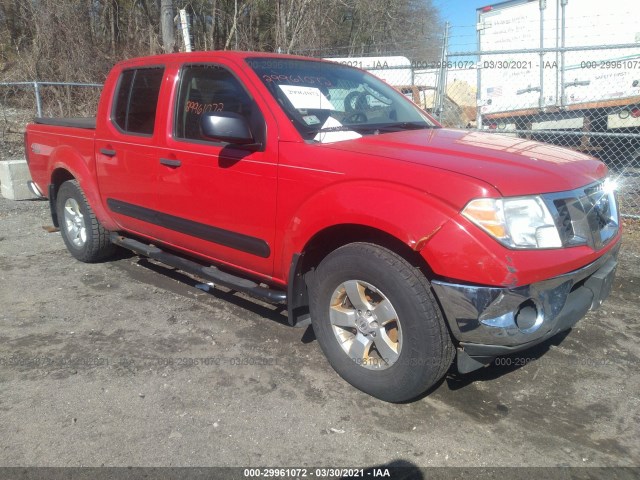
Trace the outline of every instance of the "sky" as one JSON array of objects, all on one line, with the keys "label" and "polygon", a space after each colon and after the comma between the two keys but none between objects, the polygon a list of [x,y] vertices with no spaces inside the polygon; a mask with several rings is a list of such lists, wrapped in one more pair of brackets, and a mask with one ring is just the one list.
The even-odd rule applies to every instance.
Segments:
[{"label": "sky", "polygon": [[449,47],[449,52],[475,50],[477,44],[475,27],[476,21],[476,8],[497,3],[503,0],[433,0],[433,4],[439,9],[444,20],[449,22],[451,26],[450,32]]}]

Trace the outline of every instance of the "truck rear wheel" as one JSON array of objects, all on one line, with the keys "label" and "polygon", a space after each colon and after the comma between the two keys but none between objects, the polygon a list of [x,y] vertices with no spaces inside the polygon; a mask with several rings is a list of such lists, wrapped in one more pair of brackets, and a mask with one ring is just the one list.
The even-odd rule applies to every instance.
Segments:
[{"label": "truck rear wheel", "polygon": [[89,263],[101,261],[109,257],[115,253],[116,248],[110,241],[108,231],[104,229],[97,219],[86,198],[84,193],[76,180],[70,180],[63,183],[58,191],[56,201],[56,211],[61,233],[65,244],[70,253],[78,260]]},{"label": "truck rear wheel", "polygon": [[313,329],[321,347],[335,371],[355,387],[377,398],[391,402],[408,401],[422,394],[443,377],[453,361],[454,349],[449,334],[426,279],[422,273],[403,258],[391,251],[376,245],[365,243],[353,243],[335,250],[322,261],[309,281],[310,305]]}]

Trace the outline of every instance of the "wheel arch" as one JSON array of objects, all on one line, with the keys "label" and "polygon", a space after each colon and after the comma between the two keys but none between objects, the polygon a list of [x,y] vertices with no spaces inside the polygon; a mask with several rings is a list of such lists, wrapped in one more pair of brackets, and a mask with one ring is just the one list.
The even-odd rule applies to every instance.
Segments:
[{"label": "wheel arch", "polygon": [[307,283],[312,275],[314,270],[327,255],[338,248],[352,243],[363,242],[374,244],[385,248],[399,255],[421,271],[427,279],[433,278],[433,272],[427,263],[417,250],[411,248],[406,242],[386,231],[367,225],[348,223],[328,226],[318,232],[310,238],[302,249],[300,253],[294,254],[288,280],[288,303],[289,323],[293,325],[303,321],[308,314],[309,300],[307,290]]},{"label": "wheel arch", "polygon": [[388,249],[400,255],[416,267],[424,269],[426,275],[430,275],[430,268],[419,253],[398,237],[382,229],[366,225],[349,223],[329,226],[318,232],[309,239],[302,251],[304,260],[302,266],[312,267],[316,265],[332,251],[340,247],[351,243],[362,242],[375,244]]},{"label": "wheel arch", "polygon": [[118,226],[104,208],[101,200],[95,173],[91,171],[89,163],[76,151],[69,147],[59,147],[53,151],[50,157],[50,172],[51,170],[50,182],[48,186],[48,194],[52,218],[55,226],[59,226],[55,205],[58,191],[60,187],[65,181],[72,180],[77,180],[88,201],[96,216],[105,229],[110,230],[117,230]]}]

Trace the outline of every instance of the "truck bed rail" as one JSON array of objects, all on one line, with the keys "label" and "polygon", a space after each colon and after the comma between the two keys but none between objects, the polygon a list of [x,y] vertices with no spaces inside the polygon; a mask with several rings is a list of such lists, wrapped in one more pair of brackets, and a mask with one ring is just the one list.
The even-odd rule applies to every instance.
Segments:
[{"label": "truck bed rail", "polygon": [[62,118],[40,117],[34,118],[34,123],[55,126],[68,127],[94,130],[96,127],[96,117],[70,117]]}]

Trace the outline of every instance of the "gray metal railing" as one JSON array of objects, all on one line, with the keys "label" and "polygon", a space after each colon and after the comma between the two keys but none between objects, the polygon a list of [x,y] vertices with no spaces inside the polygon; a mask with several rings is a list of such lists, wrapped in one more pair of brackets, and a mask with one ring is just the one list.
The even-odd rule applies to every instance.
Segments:
[{"label": "gray metal railing", "polygon": [[94,83],[64,82],[50,82],[28,81],[23,82],[0,82],[0,86],[30,87],[34,88],[34,92],[36,103],[37,116],[41,117],[43,112],[42,109],[42,103],[40,87],[43,86],[59,86],[80,87],[101,88],[104,84]]}]

